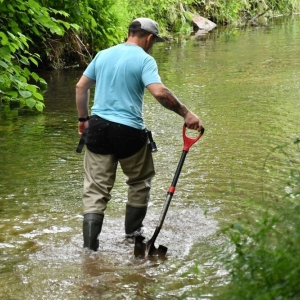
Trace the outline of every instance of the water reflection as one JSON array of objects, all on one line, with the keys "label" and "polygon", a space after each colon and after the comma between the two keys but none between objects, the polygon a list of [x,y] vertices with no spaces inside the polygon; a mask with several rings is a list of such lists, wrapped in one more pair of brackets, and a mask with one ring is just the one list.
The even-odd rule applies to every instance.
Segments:
[{"label": "water reflection", "polygon": [[[82,248],[82,210],[81,203],[82,181],[82,156],[74,152],[78,142],[77,127],[77,114],[74,102],[74,87],[83,70],[54,71],[42,74],[49,83],[49,90],[46,95],[46,108],[43,114],[24,113],[10,114],[1,111],[0,144],[1,161],[0,184],[0,295],[4,299],[179,299],[182,295],[186,298],[212,299],[219,286],[226,282],[226,273],[215,260],[216,253],[211,249],[219,249],[223,239],[215,233],[219,228],[239,219],[255,220],[266,208],[270,209],[285,204],[281,199],[290,187],[283,184],[291,169],[286,157],[277,146],[292,142],[299,133],[299,83],[300,63],[297,59],[299,40],[299,18],[275,22],[269,28],[232,29],[217,29],[206,38],[195,39],[180,45],[173,44],[171,50],[165,50],[162,45],[152,50],[157,60],[163,81],[194,111],[200,115],[206,129],[204,136],[190,151],[183,167],[171,205],[157,243],[169,247],[166,261],[154,259],[136,260],[133,256],[133,245],[124,242],[124,215],[126,199],[125,179],[120,171],[104,222],[99,253],[88,254]],[[157,175],[154,179],[149,213],[145,221],[147,238],[152,235],[182,151],[182,119],[160,107],[156,100],[147,94],[144,111],[147,126],[152,132],[159,151],[154,154]],[[289,145],[286,150],[295,165],[300,162],[299,150]]]}]

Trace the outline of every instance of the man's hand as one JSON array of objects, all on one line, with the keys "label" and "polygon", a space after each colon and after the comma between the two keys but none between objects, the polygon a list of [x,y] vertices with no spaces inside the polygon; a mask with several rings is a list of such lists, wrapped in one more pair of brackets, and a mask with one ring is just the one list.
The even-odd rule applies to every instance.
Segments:
[{"label": "man's hand", "polygon": [[188,111],[185,116],[184,119],[184,121],[187,126],[187,128],[195,130],[198,130],[200,132],[203,126],[201,121],[195,114],[190,111]]},{"label": "man's hand", "polygon": [[88,121],[84,121],[86,122],[78,122],[78,131],[79,135],[82,135],[84,131],[88,126]]}]

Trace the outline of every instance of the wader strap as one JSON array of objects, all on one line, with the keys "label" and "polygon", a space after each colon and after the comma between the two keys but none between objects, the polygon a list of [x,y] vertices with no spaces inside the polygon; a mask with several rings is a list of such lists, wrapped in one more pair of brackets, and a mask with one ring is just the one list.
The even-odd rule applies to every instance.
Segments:
[{"label": "wader strap", "polygon": [[86,142],[87,129],[86,128],[82,134],[77,147],[76,150],[77,153],[81,153],[84,146]]}]

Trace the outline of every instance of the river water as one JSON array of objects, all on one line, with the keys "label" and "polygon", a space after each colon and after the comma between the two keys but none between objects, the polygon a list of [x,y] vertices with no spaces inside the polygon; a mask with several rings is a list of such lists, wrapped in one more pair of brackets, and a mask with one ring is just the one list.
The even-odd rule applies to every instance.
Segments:
[{"label": "river water", "polygon": [[[225,238],[217,232],[232,223],[258,220],[266,210],[273,211],[288,204],[283,196],[292,188],[288,184],[292,163],[299,166],[299,151],[292,142],[299,137],[300,117],[300,55],[300,18],[296,16],[286,19],[275,19],[267,27],[233,28],[218,28],[205,37],[199,37],[180,44],[156,44],[152,54],[157,60],[163,82],[193,111],[201,117],[206,130],[204,136],[190,150],[184,164],[171,205],[157,243],[168,247],[167,259],[134,259],[132,245],[124,242],[124,214],[126,199],[125,179],[120,171],[106,215],[100,239],[100,251],[91,254],[82,250],[82,209],[81,198],[83,175],[83,155],[74,152],[78,142],[77,127],[77,115],[74,98],[75,85],[82,73],[83,69],[70,69],[40,73],[49,84],[45,99],[46,108],[42,114],[1,108],[0,147],[1,159],[0,184],[0,299],[213,299],[228,279],[216,255]],[[151,237],[157,224],[160,212],[182,152],[182,118],[164,109],[147,93],[145,99],[144,113],[147,126],[151,131],[159,150],[154,155],[157,174],[154,180],[149,211],[145,220],[146,236]]]}]

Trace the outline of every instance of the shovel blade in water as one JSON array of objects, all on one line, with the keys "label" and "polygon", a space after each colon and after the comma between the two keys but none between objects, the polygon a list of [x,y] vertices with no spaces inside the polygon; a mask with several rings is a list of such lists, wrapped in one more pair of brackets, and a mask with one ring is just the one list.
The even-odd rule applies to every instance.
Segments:
[{"label": "shovel blade in water", "polygon": [[152,240],[146,241],[145,237],[141,236],[139,236],[135,238],[134,256],[137,258],[144,258],[148,256],[157,256],[163,259],[166,255],[168,248],[164,246],[160,245],[159,246],[158,248],[155,247],[153,242]]},{"label": "shovel blade in water", "polygon": [[158,257],[162,258],[166,257],[166,255],[168,248],[162,245],[159,245],[158,249],[156,251],[155,256],[160,256]]}]

